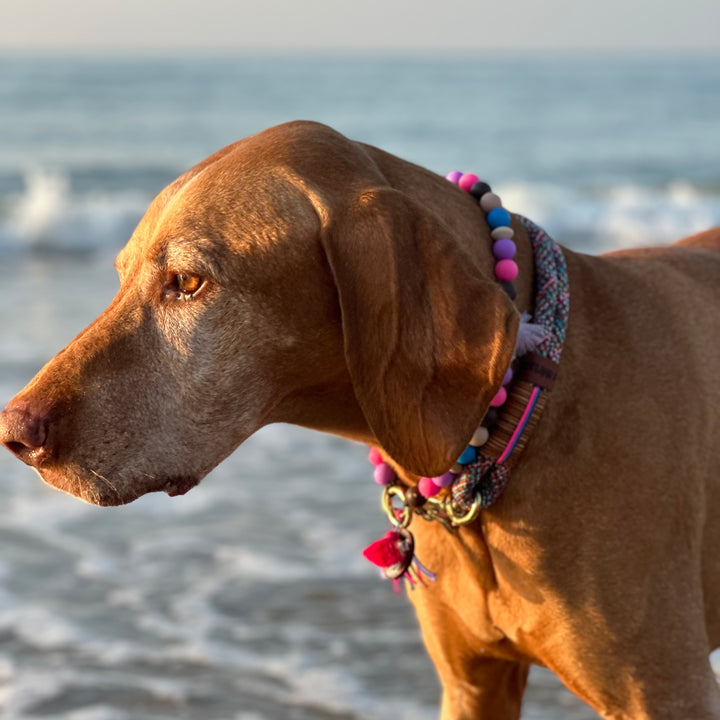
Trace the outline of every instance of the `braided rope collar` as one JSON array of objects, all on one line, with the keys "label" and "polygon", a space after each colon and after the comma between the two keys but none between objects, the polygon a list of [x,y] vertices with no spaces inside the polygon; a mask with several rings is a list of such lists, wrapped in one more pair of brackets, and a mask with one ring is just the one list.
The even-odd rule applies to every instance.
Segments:
[{"label": "braided rope collar", "polygon": [[545,328],[545,337],[534,350],[523,358],[523,370],[513,387],[494,431],[474,462],[465,465],[463,471],[451,487],[453,504],[464,513],[464,518],[475,506],[478,511],[489,507],[499,499],[507,485],[511,470],[524,449],[530,432],[536,425],[556,376],[565,338],[569,313],[569,286],[566,264],[560,247],[540,228],[529,220],[520,218],[528,233],[534,254],[535,264],[535,312],[534,323]]}]

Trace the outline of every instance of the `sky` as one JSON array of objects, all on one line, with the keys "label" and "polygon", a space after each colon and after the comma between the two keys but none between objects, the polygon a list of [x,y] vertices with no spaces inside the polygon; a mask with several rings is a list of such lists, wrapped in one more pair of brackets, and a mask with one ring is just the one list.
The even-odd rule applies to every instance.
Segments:
[{"label": "sky", "polygon": [[328,51],[453,54],[489,52],[593,52],[673,54],[720,53],[720,0],[255,0],[0,0],[0,53],[16,52],[27,53],[217,54],[251,52],[256,50],[323,53]]}]

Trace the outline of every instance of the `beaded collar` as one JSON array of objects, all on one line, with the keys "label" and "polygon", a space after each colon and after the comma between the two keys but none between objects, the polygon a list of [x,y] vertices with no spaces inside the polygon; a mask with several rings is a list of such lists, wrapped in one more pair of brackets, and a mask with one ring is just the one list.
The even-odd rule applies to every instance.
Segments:
[{"label": "beaded collar", "polygon": [[[565,337],[569,310],[569,290],[566,264],[560,248],[543,230],[527,219],[517,216],[527,231],[533,249],[535,269],[535,317],[522,316],[514,358],[517,368],[507,370],[501,387],[490,403],[490,408],[455,465],[441,476],[420,478],[416,488],[403,486],[393,468],[386,462],[377,448],[370,448],[369,459],[374,466],[374,480],[384,486],[383,505],[393,527],[385,536],[364,550],[365,557],[381,568],[384,575],[396,581],[403,577],[411,586],[435,576],[415,558],[413,537],[408,528],[414,513],[428,520],[438,520],[450,530],[475,521],[481,510],[489,507],[499,499],[539,417],[555,380]],[[517,251],[510,215],[487,183],[472,174],[455,171],[446,178],[476,198],[486,217],[491,232],[495,276],[511,299],[515,299],[518,267],[514,259]]]}]

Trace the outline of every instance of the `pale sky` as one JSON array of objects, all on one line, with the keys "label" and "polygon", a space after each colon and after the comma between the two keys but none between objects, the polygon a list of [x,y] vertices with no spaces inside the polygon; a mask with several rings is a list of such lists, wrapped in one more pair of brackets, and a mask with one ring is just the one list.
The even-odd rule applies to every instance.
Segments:
[{"label": "pale sky", "polygon": [[623,53],[720,53],[720,0],[257,0],[253,2],[246,0],[0,0],[0,51],[84,53],[102,51],[116,53],[223,53],[261,50],[282,51],[422,52],[447,53],[502,51],[507,52],[558,51],[611,51]]}]

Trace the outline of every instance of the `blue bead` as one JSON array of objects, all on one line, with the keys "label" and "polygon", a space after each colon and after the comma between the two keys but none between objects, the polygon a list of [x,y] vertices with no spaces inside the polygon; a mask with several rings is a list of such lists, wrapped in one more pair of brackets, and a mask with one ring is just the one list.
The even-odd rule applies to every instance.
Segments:
[{"label": "blue bead", "polygon": [[468,446],[458,459],[458,464],[465,465],[472,462],[476,459],[477,454],[476,447]]},{"label": "blue bead", "polygon": [[489,226],[493,229],[503,226],[509,226],[511,221],[511,215],[503,208],[495,208],[488,213],[486,218]]}]

